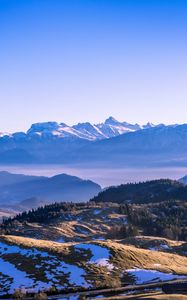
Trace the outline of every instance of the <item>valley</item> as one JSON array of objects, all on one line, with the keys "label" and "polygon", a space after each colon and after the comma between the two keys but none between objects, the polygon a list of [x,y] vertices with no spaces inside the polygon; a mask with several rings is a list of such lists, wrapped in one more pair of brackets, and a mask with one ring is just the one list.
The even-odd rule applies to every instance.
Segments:
[{"label": "valley", "polygon": [[[128,299],[128,297],[141,297],[141,293],[145,291],[155,299],[160,296],[164,295],[162,288],[166,283],[182,283],[187,281],[187,194],[186,177],[179,180],[163,179],[134,183],[123,184],[103,189],[95,182],[64,174],[60,174],[50,177],[11,173],[3,171],[0,175],[0,190],[1,212],[0,237],[0,298],[21,299],[39,299],[43,297],[50,299],[80,299],[84,297],[88,299],[96,299],[101,296],[105,299]],[[68,193],[75,196],[78,201],[61,201],[68,198]],[[85,188],[87,198],[83,198]]]},{"label": "valley", "polygon": [[93,166],[91,163],[86,165],[80,164],[63,164],[65,165],[59,164],[23,164],[19,165],[13,164],[0,164],[0,172],[7,170],[9,173],[20,174],[49,177],[64,173],[81,178],[85,180],[89,179],[94,182],[99,184],[103,188],[115,185],[132,182],[137,182],[150,180],[164,178],[168,178],[177,180],[187,174],[187,167],[183,166],[179,167],[145,167],[141,168],[136,166],[137,167],[131,167],[115,166],[111,168],[110,166],[104,166],[104,167],[97,165]]},{"label": "valley", "polygon": [[[179,182],[166,181],[160,180],[132,186],[134,191],[141,188],[145,196],[140,198],[141,203],[136,203],[136,198],[132,198],[134,203],[125,200],[125,189],[128,196],[129,187],[124,186],[124,198],[118,203],[109,201],[101,202],[99,197],[104,193],[109,193],[110,189],[102,192],[93,201],[78,203],[60,203],[52,204],[22,213],[14,217],[4,220],[1,226],[0,244],[2,273],[0,280],[1,290],[1,298],[16,291],[28,293],[26,298],[37,294],[41,290],[48,295],[48,299],[78,299],[82,297],[89,299],[96,299],[98,295],[104,299],[144,299],[141,290],[145,290],[149,299],[171,299],[162,293],[162,284],[169,282],[183,282],[187,280],[187,231],[186,214],[187,210],[186,201],[182,199],[186,188]],[[171,198],[178,191],[178,200],[167,200],[166,191]],[[151,185],[151,192],[156,194],[156,198],[151,200],[147,195]],[[179,292],[174,299],[186,299]],[[165,195],[166,199],[159,200]],[[16,281],[18,275],[20,280]]]}]

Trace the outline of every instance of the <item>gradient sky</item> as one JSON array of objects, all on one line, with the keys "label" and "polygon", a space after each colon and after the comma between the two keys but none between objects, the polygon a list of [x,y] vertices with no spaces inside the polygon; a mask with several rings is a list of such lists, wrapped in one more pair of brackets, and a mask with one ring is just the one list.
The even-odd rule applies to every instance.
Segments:
[{"label": "gradient sky", "polygon": [[17,131],[26,130],[33,122],[55,120],[71,124],[83,121],[99,122],[111,115],[122,121],[145,123],[149,121],[156,123],[187,123],[187,1],[175,0],[46,0],[0,0],[0,131]]}]

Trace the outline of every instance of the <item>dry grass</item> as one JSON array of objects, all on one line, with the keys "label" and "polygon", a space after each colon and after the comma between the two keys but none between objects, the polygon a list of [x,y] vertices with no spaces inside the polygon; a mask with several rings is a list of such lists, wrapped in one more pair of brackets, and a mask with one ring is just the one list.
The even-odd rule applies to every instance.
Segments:
[{"label": "dry grass", "polygon": [[169,273],[173,273],[187,275],[187,257],[182,256],[175,254],[171,254],[163,252],[147,250],[139,248],[132,246],[124,245],[111,241],[99,241],[98,244],[105,246],[111,249],[112,257],[111,261],[118,267],[123,270],[136,267],[137,268],[157,270],[163,272]]},{"label": "dry grass", "polygon": [[121,240],[118,240],[118,242],[123,244],[137,246],[135,247],[146,249],[156,249],[154,250],[165,252],[179,254],[185,256],[186,256],[187,250],[187,243],[183,241],[178,241],[170,240],[165,238],[150,236],[135,236],[137,237],[132,237]]},{"label": "dry grass", "polygon": [[[49,224],[45,224],[29,223],[21,224],[12,229],[11,235],[18,235],[40,239],[53,240],[57,240],[62,237],[67,241],[72,241],[78,239],[90,239],[96,236],[105,236],[110,229],[112,225],[117,224],[121,225],[125,222],[122,219],[126,216],[122,215],[118,215],[116,206],[108,207],[97,206],[89,209],[84,209],[77,211],[73,211],[70,213],[65,213],[60,217],[54,220]],[[95,214],[95,210],[102,211]],[[70,214],[71,218],[68,220]],[[81,227],[83,232],[80,231]]]},{"label": "dry grass", "polygon": [[169,245],[167,246],[173,247],[180,246],[184,244],[186,242],[181,241],[177,241],[171,240],[164,238],[160,237],[148,236],[135,236],[137,237],[132,237],[121,240],[120,242],[125,244],[136,245],[134,246],[140,245],[144,245],[148,247],[154,246],[162,244]]},{"label": "dry grass", "polygon": [[[109,248],[112,255],[110,260],[117,268],[118,272],[124,271],[125,269],[134,268],[138,268],[156,270],[163,272],[180,274],[187,275],[187,257],[182,256],[175,254],[171,254],[163,252],[147,250],[145,249],[137,248],[133,246],[124,245],[110,240],[105,241],[96,241],[93,243]],[[1,236],[0,240],[6,243],[15,244],[25,248],[34,248],[42,249],[46,251],[58,254],[66,255],[67,258],[69,254],[72,255],[72,246],[77,243],[59,243],[51,241],[42,240],[38,240],[29,238],[14,236]],[[98,268],[96,268],[95,272],[98,273]]]},{"label": "dry grass", "polygon": [[131,300],[187,300],[187,295],[177,294],[167,295],[163,294],[160,292],[154,292],[152,293],[145,293],[137,295],[121,296],[116,296],[104,298],[100,298],[100,300],[124,300],[128,299]]},{"label": "dry grass", "polygon": [[[9,236],[1,235],[0,240],[6,244],[17,245],[23,248],[34,248],[45,251],[52,254],[65,263],[74,264],[84,269],[86,273],[86,279],[91,281],[94,287],[119,287],[123,281],[121,275],[127,269],[136,268],[156,270],[168,273],[174,273],[183,275],[187,275],[187,257],[156,251],[152,251],[122,244],[110,240],[104,241],[94,241],[95,244],[108,248],[111,254],[110,263],[114,264],[114,268],[111,272],[105,267],[88,263],[91,257],[91,253],[87,250],[79,251],[77,252],[73,246],[78,243],[59,243],[51,241],[41,240],[16,236]],[[17,254],[11,253],[3,256],[5,260],[9,261],[15,265],[21,270],[33,275],[38,280],[45,281],[45,276],[43,275],[47,267],[47,261],[43,264],[41,269],[34,268],[37,264],[41,265],[40,258],[25,257],[18,253]],[[61,284],[68,283],[66,276],[62,276],[60,279]]]},{"label": "dry grass", "polygon": [[15,244],[24,248],[38,248],[38,249],[47,251],[52,252],[62,253],[68,254],[69,252],[69,247],[74,243],[59,243],[51,241],[44,240],[40,240],[29,238],[17,236],[1,235],[0,237],[0,241],[10,244]]},{"label": "dry grass", "polygon": [[144,296],[138,299],[145,299],[149,300],[147,299],[154,300],[185,300],[187,299],[187,295],[174,294],[172,295],[162,295],[148,296],[150,295]]}]

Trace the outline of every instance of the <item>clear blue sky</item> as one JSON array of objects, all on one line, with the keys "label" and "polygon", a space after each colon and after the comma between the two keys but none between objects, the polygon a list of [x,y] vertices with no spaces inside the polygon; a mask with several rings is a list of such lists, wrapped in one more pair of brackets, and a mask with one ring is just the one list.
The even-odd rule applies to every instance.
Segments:
[{"label": "clear blue sky", "polygon": [[148,122],[182,123],[187,122],[187,1],[175,0],[48,0],[0,0],[0,131],[9,131],[26,130],[33,122],[53,120],[65,122],[71,124],[81,121],[99,122],[111,115],[120,120],[143,123]]}]

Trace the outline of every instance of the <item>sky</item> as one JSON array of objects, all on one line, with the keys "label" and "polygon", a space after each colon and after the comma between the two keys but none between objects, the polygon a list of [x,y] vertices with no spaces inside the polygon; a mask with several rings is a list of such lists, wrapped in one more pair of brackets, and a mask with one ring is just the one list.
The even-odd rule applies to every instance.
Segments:
[{"label": "sky", "polygon": [[101,122],[111,115],[121,121],[144,124],[149,121],[155,123],[187,123],[187,1],[177,0],[18,0],[0,0],[0,131],[26,131],[34,122],[53,121],[64,122],[70,125],[80,122],[89,121],[95,123]]}]

